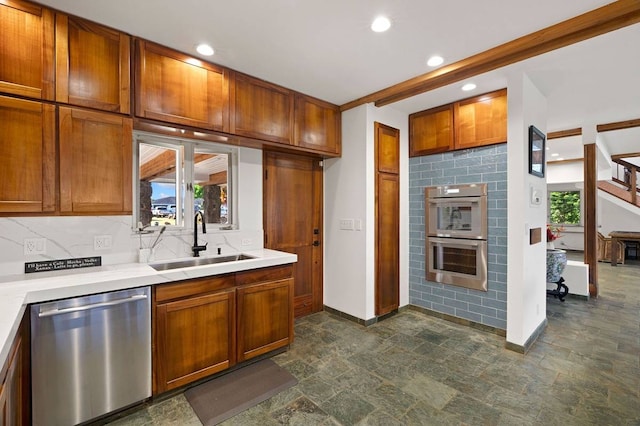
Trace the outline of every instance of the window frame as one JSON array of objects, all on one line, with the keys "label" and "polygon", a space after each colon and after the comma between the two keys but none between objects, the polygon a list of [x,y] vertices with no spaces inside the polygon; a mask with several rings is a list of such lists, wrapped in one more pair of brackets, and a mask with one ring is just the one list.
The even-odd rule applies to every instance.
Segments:
[{"label": "window frame", "polygon": [[[567,228],[576,228],[584,226],[584,195],[582,189],[574,188],[556,188],[547,190],[547,223],[557,226],[561,226]],[[566,193],[578,193],[580,202],[579,215],[580,215],[578,223],[559,223],[552,221],[551,208],[551,194],[555,192]]]},{"label": "window frame", "polygon": [[[238,179],[238,148],[218,143],[198,140],[181,137],[174,137],[139,131],[134,131],[133,138],[133,192],[134,196],[133,217],[133,229],[139,231],[140,225],[140,143],[177,150],[176,169],[176,212],[194,212],[194,214],[184,214],[178,225],[178,214],[176,214],[176,225],[166,225],[168,230],[193,230],[195,215],[194,188],[195,183],[194,174],[195,170],[194,153],[227,154],[227,223],[207,223],[208,230],[219,230],[238,229],[237,183]],[[157,229],[165,225],[157,225],[149,224],[146,229]],[[177,166],[182,163],[182,167]]]}]

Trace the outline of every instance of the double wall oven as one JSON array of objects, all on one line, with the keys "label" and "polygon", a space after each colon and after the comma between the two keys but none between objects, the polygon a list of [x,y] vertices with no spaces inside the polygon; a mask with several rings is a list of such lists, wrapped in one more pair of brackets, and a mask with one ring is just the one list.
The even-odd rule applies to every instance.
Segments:
[{"label": "double wall oven", "polygon": [[449,185],[429,187],[425,188],[426,264],[426,278],[430,281],[445,283],[487,292],[487,184],[470,184],[468,185]]}]

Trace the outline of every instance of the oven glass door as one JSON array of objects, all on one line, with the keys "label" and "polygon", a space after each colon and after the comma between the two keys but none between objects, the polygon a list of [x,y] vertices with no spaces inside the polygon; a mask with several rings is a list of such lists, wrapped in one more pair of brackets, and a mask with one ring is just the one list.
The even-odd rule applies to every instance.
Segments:
[{"label": "oven glass door", "polygon": [[438,238],[428,237],[427,242],[427,280],[455,285],[473,289],[487,291],[487,241],[448,238]]},{"label": "oven glass door", "polygon": [[486,206],[486,197],[463,197],[459,198],[434,198],[428,199],[428,215],[429,235],[447,237],[486,239],[487,235]]}]

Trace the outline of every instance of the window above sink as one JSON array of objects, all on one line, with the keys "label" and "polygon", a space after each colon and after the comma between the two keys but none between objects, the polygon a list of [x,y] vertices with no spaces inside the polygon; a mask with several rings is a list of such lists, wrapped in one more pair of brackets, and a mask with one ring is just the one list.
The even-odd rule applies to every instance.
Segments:
[{"label": "window above sink", "polygon": [[138,131],[134,136],[136,159],[134,187],[135,196],[134,223],[136,228],[165,226],[176,229],[193,227],[195,213],[202,212],[207,224],[213,227],[236,227],[235,219],[237,212],[235,187],[234,183],[237,169],[237,148],[207,142],[190,140],[185,138],[172,138]]}]

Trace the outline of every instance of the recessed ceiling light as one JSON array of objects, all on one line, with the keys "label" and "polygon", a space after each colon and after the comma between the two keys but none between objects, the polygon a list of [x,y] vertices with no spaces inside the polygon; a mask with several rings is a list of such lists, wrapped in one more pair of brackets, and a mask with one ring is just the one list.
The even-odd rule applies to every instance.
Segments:
[{"label": "recessed ceiling light", "polygon": [[472,83],[466,83],[466,84],[462,86],[462,90],[465,91],[470,91],[475,89],[476,88],[476,84]]},{"label": "recessed ceiling light", "polygon": [[376,18],[375,18],[371,25],[371,27],[372,31],[377,32],[384,32],[388,30],[390,28],[391,24],[390,20],[386,17],[384,16],[380,16]]},{"label": "recessed ceiling light", "polygon": [[428,66],[433,67],[441,65],[444,61],[444,59],[440,56],[435,55],[437,56],[433,56],[428,59],[427,64]]},{"label": "recessed ceiling light", "polygon": [[214,53],[214,49],[209,45],[204,43],[202,44],[197,45],[196,49],[199,54],[206,56],[212,56]]},{"label": "recessed ceiling light", "polygon": [[558,161],[562,161],[565,159],[561,157],[556,160]]},{"label": "recessed ceiling light", "polygon": [[559,153],[552,153],[551,156],[554,157],[558,157],[559,155]]}]

